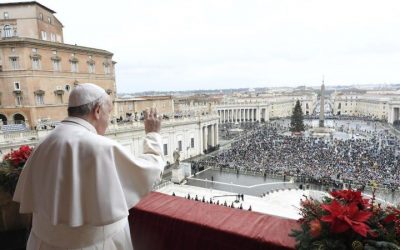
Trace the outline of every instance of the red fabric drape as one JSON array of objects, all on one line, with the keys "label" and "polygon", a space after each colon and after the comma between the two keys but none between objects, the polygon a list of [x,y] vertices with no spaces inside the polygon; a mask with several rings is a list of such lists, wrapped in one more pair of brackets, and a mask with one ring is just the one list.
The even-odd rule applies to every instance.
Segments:
[{"label": "red fabric drape", "polygon": [[188,249],[192,250],[233,249],[294,249],[295,242],[294,238],[288,236],[292,228],[299,227],[298,223],[294,220],[277,217],[254,212],[230,208],[218,205],[209,204],[178,197],[152,192],[130,211],[129,219],[133,244],[135,250],[167,249],[172,250]]}]

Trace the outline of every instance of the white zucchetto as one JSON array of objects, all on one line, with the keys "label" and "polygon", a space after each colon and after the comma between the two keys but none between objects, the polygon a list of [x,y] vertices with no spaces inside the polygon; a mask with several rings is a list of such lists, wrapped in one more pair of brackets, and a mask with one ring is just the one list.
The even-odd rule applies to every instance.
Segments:
[{"label": "white zucchetto", "polygon": [[84,83],[76,86],[70,93],[68,107],[76,107],[90,103],[98,99],[104,95],[107,95],[106,91],[102,88],[94,84],[90,83]]}]

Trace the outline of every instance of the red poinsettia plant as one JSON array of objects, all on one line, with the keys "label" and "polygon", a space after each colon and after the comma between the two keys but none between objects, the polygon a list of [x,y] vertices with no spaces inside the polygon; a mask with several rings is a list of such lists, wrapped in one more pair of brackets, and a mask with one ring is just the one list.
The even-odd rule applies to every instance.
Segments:
[{"label": "red poinsettia plant", "polygon": [[12,195],[13,194],[21,172],[25,164],[32,152],[33,148],[26,145],[19,147],[19,150],[14,150],[7,154],[3,157],[3,161],[0,165],[0,188]]},{"label": "red poinsettia plant", "polygon": [[330,197],[326,197],[320,201],[307,197],[301,201],[300,215],[303,217],[299,220],[301,230],[292,230],[291,236],[295,237],[297,243],[295,248],[300,249],[400,249],[400,209],[392,206],[384,206],[376,203],[374,193],[371,199],[365,199],[359,191],[348,190],[330,191]]}]

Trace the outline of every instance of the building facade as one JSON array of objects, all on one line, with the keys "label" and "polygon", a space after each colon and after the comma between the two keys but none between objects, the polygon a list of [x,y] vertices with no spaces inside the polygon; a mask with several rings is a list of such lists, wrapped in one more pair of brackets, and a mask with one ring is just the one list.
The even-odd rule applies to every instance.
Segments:
[{"label": "building facade", "polygon": [[164,115],[168,117],[172,117],[174,113],[174,102],[172,96],[144,96],[140,97],[125,99],[115,99],[114,106],[114,114],[116,118],[123,121],[136,120],[140,119],[142,112],[147,108],[156,108],[159,114]]},{"label": "building facade", "polygon": [[63,43],[63,27],[60,21],[54,16],[55,12],[48,8],[36,2],[0,3],[0,28],[1,32],[0,49],[0,118],[3,124],[23,123],[32,128],[46,121],[52,120],[57,121],[61,120],[67,115],[66,110],[69,93],[77,84],[87,82],[95,83],[106,90],[114,100],[116,89],[114,70],[113,54],[105,50],[67,44]]},{"label": "building facade", "polygon": [[253,96],[249,97],[229,97],[227,98],[215,107],[220,117],[220,123],[227,123],[256,122],[254,121],[265,122],[271,120],[269,119],[288,117],[292,114],[296,101],[299,100],[302,106],[303,114],[310,115],[314,112],[317,102],[317,95],[312,93],[302,93],[296,94],[290,93],[292,94],[272,94],[260,95],[256,97]]},{"label": "building facade", "polygon": [[394,92],[388,93],[381,93],[368,92],[359,94],[361,93],[356,94],[352,93],[336,93],[332,95],[331,99],[333,103],[333,115],[342,115],[366,117],[383,120],[393,124],[392,117],[393,110],[392,106],[399,100],[400,96]]}]

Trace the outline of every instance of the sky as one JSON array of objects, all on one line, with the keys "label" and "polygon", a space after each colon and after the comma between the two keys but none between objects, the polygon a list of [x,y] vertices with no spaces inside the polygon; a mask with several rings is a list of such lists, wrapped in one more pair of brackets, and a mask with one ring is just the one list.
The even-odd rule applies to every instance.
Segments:
[{"label": "sky", "polygon": [[108,50],[114,54],[113,60],[117,62],[116,67],[117,92],[166,91],[208,89],[296,86],[302,85],[311,86],[320,85],[324,75],[326,85],[344,85],[400,83],[400,0],[212,0],[115,0],[111,1],[41,0],[39,2],[57,12],[56,17],[64,24],[64,42]]}]

